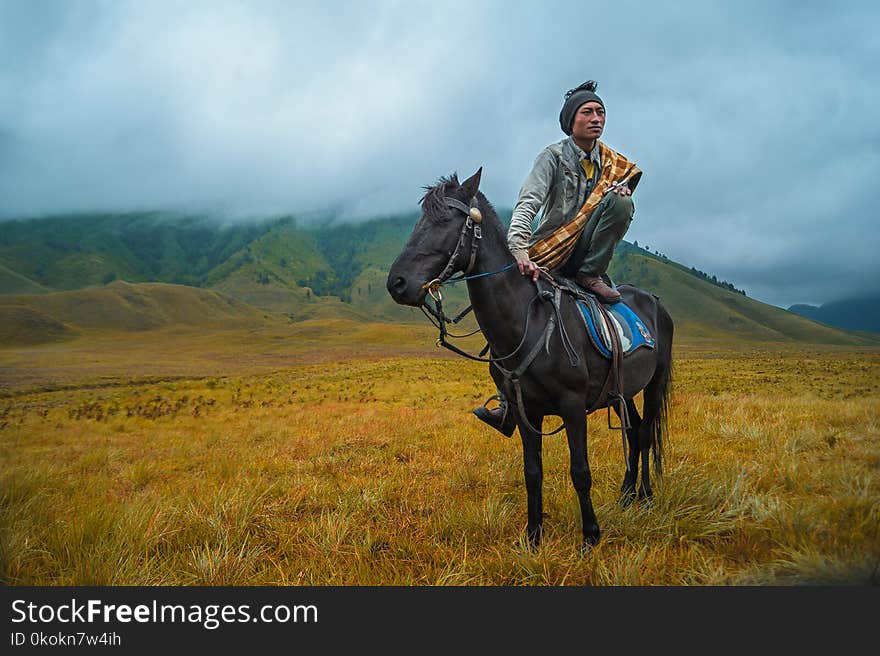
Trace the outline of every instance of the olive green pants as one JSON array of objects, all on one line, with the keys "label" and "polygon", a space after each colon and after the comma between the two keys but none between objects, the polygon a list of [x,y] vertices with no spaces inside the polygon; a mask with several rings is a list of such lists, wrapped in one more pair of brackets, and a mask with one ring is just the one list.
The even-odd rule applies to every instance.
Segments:
[{"label": "olive green pants", "polygon": [[561,274],[570,278],[577,276],[595,277],[605,273],[615,250],[630,226],[634,212],[634,206],[631,196],[621,196],[610,191],[599,203],[590,216],[568,260],[560,269]]}]

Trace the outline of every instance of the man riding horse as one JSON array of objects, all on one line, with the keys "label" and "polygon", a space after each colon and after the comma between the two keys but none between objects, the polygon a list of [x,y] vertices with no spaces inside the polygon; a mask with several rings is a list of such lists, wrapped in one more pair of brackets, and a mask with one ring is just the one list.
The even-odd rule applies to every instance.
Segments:
[{"label": "man riding horse", "polygon": [[[519,193],[508,232],[508,246],[522,275],[538,279],[541,266],[571,279],[606,304],[613,304],[620,300],[620,293],[608,285],[601,277],[606,271],[615,249],[627,231],[634,213],[632,194],[641,176],[641,171],[631,162],[599,141],[605,126],[605,105],[596,92],[596,81],[588,81],[567,92],[559,117],[560,127],[568,137],[543,149],[538,156]],[[509,437],[516,427],[515,413],[507,412],[507,403],[499,391],[499,406],[491,410],[481,405],[473,413],[483,421]],[[540,210],[542,215],[533,233],[532,222]]]}]

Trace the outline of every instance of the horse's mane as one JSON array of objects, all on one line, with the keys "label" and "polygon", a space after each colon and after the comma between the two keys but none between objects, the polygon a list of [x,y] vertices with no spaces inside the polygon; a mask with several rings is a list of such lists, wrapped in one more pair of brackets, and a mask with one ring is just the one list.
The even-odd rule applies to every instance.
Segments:
[{"label": "horse's mane", "polygon": [[441,177],[435,185],[424,187],[425,192],[424,196],[420,199],[420,204],[425,215],[436,220],[442,218],[446,212],[447,206],[444,198],[447,194],[447,188],[451,185],[460,186],[457,173],[453,173],[449,176]]},{"label": "horse's mane", "polygon": [[[419,201],[424,215],[438,222],[444,221],[450,216],[445,198],[448,194],[448,189],[452,186],[456,187],[461,186],[456,173],[454,171],[451,175],[441,177],[435,185],[423,187],[425,193]],[[478,190],[477,197],[485,214],[487,210],[495,215],[494,207],[482,193]]]}]

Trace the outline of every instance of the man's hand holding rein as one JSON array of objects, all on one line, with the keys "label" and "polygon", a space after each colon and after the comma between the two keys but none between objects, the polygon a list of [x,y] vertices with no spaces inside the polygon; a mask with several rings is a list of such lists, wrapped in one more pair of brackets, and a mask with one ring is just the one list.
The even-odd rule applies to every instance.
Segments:
[{"label": "man's hand holding rein", "polygon": [[537,281],[541,270],[539,266],[534,262],[530,260],[527,251],[516,251],[513,253],[520,273],[524,276],[531,276],[533,281]]}]

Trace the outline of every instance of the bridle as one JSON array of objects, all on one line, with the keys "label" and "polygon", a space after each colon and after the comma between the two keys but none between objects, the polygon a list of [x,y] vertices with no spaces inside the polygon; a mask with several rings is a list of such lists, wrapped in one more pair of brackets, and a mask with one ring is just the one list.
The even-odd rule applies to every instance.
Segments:
[{"label": "bridle", "polygon": [[[451,319],[443,311],[443,298],[440,289],[447,282],[451,284],[497,274],[514,268],[514,264],[508,265],[499,270],[471,275],[476,259],[477,252],[482,238],[482,215],[478,207],[478,199],[474,195],[468,205],[455,198],[444,196],[443,199],[447,207],[461,211],[466,217],[461,229],[457,243],[445,267],[437,277],[422,285],[435,304],[433,309],[423,300],[419,308],[440,331],[439,337],[436,343],[438,347],[442,346],[468,359],[486,362],[495,362],[496,358],[483,358],[489,348],[488,343],[478,356],[474,356],[449,343],[446,337],[463,338],[481,332],[480,328],[463,335],[454,335],[447,330],[447,324],[458,324],[473,308],[471,304]],[[470,236],[470,251],[467,265],[459,276],[452,278],[452,274],[456,271],[456,264]],[[519,346],[514,352],[498,360],[508,359],[519,351]],[[526,327],[529,323],[527,314]]]},{"label": "bridle", "polygon": [[446,324],[458,324],[472,309],[472,304],[468,306],[452,319],[446,316],[442,304],[443,300],[440,287],[449,280],[456,269],[456,263],[470,233],[471,248],[468,264],[461,276],[451,282],[456,282],[469,279],[470,272],[473,268],[482,234],[482,217],[476,196],[472,197],[469,205],[449,196],[443,198],[447,207],[459,210],[465,214],[466,218],[459,235],[458,241],[445,267],[437,277],[421,286],[434,302],[435,307],[431,308],[424,300],[419,308],[430,320],[432,315],[436,321],[431,321],[441,331],[436,346],[443,346],[469,359],[485,360],[481,356],[485,354],[486,348],[481,352],[479,357],[472,356],[446,341],[447,337],[460,338],[467,337],[480,332],[479,328],[465,335],[454,335],[448,332]]},{"label": "bridle", "polygon": [[447,207],[457,209],[465,214],[466,218],[461,230],[457,244],[446,266],[438,277],[422,286],[434,297],[433,291],[438,290],[440,286],[450,278],[454,272],[457,259],[467,240],[468,234],[471,233],[471,246],[469,259],[467,267],[463,271],[463,275],[468,276],[473,268],[479,244],[482,237],[482,231],[481,227],[482,215],[478,207],[478,201],[476,196],[471,199],[470,206],[452,197],[443,197]]}]

